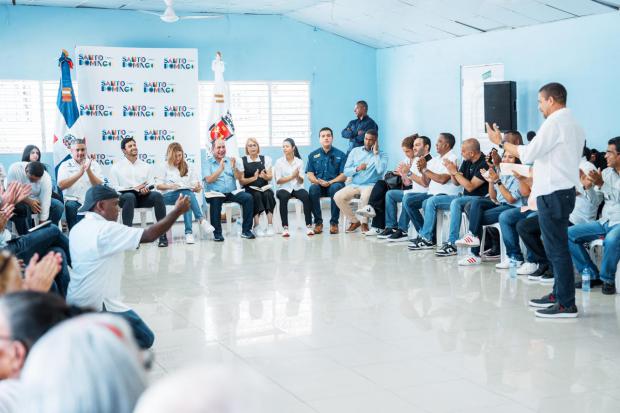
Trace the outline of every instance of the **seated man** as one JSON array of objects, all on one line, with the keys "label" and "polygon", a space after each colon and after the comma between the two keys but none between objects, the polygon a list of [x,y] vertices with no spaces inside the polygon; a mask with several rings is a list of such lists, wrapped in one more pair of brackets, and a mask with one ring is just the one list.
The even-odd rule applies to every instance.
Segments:
[{"label": "seated man", "polygon": [[55,275],[51,290],[65,297],[70,277],[68,268],[70,264],[69,243],[67,238],[56,225],[49,225],[32,232],[16,238],[12,238],[11,232],[6,229],[6,225],[13,213],[15,205],[22,201],[29,196],[31,189],[29,185],[14,182],[9,185],[6,191],[0,190],[1,197],[0,202],[0,250],[5,249],[12,253],[19,259],[27,263],[36,255],[41,258],[51,252],[57,253],[60,258],[60,269]]},{"label": "seated man", "polygon": [[[595,170],[591,170],[588,175],[598,191],[602,192],[605,202],[602,212],[601,218],[597,221],[575,225],[568,228],[569,247],[575,267],[581,273],[587,268],[591,271],[592,277],[591,286],[602,285],[603,294],[611,295],[616,293],[615,278],[618,262],[620,258],[620,136],[609,140],[605,157],[608,167],[603,170],[602,174]],[[603,247],[603,258],[600,271],[592,261],[583,244],[600,238],[604,236]]]},{"label": "seated man", "polygon": [[83,202],[86,191],[92,186],[102,184],[103,178],[99,164],[87,155],[86,139],[76,139],[71,144],[70,148],[72,157],[60,165],[57,176],[58,186],[63,192],[63,196],[65,201],[65,214],[69,231],[83,218],[83,215],[78,215],[77,213]]},{"label": "seated man", "polygon": [[148,228],[135,228],[117,223],[119,208],[119,194],[112,188],[102,185],[96,185],[87,190],[82,208],[78,211],[86,215],[72,230],[69,237],[70,251],[73,258],[71,279],[69,284],[67,300],[70,304],[115,313],[125,318],[132,327],[136,340],[141,348],[150,348],[154,341],[153,333],[140,317],[128,306],[121,301],[121,279],[123,272],[123,252],[135,250],[142,243],[153,242],[168,230],[180,216],[189,210],[190,204],[189,199],[183,195],[179,196],[173,210]]},{"label": "seated man", "polygon": [[436,252],[436,256],[449,256],[456,255],[457,251],[455,243],[458,238],[461,224],[461,216],[466,204],[477,198],[486,196],[488,192],[488,186],[480,170],[488,168],[485,158],[481,152],[479,143],[475,138],[464,140],[461,146],[461,152],[463,159],[460,170],[454,162],[447,159],[442,162],[451,176],[452,183],[464,188],[463,196],[451,195],[437,195],[425,200],[424,226],[419,235],[426,245],[432,244],[433,223],[436,217],[437,210],[450,210],[450,221],[449,238]]},{"label": "seated man", "polygon": [[60,220],[64,209],[62,202],[52,198],[52,181],[43,164],[37,161],[33,162],[16,162],[10,166],[7,177],[8,184],[15,182],[23,184],[29,184],[32,188],[30,196],[15,205],[14,215],[12,219],[18,234],[22,235],[27,233],[32,224],[32,214],[38,214],[41,222],[49,220],[56,226]]},{"label": "seated man", "polygon": [[[112,187],[122,194],[120,196],[119,204],[122,209],[122,223],[127,226],[132,226],[133,222],[135,208],[154,208],[156,221],[163,219],[166,214],[166,210],[164,200],[162,194],[156,191],[152,191],[154,188],[154,179],[151,166],[138,158],[138,151],[136,143],[133,138],[124,138],[121,142],[121,147],[124,157],[113,165],[110,172],[110,183]],[[168,247],[168,242],[165,232],[159,239],[158,247]]]},{"label": "seated man", "polygon": [[459,193],[459,188],[453,183],[443,160],[449,160],[456,163],[457,158],[456,154],[452,150],[455,144],[455,137],[449,133],[441,133],[437,139],[436,146],[436,151],[440,155],[427,161],[426,157],[418,159],[416,166],[422,177],[426,178],[429,182],[428,191],[425,193],[419,193],[409,194],[403,201],[403,210],[414,224],[418,235],[407,248],[412,251],[424,249],[432,249],[435,245],[435,215],[428,217],[432,220],[429,224],[429,240],[427,241],[419,235],[421,232],[425,221],[419,210],[424,209],[426,200],[431,197],[439,195],[455,195]]},{"label": "seated man", "polygon": [[340,211],[334,200],[335,193],[344,187],[344,182],[346,178],[343,172],[346,159],[346,155],[338,149],[332,146],[333,138],[333,133],[330,128],[324,127],[319,132],[319,140],[322,147],[309,154],[306,169],[306,175],[311,183],[309,190],[309,195],[312,206],[312,213],[314,217],[314,234],[321,234],[323,229],[323,222],[320,201],[320,197],[331,197],[330,234],[337,234]]},{"label": "seated man", "polygon": [[381,179],[387,168],[387,164],[388,158],[386,153],[379,150],[378,135],[375,130],[370,130],[366,132],[364,139],[364,145],[352,149],[347,158],[344,170],[346,176],[352,178],[351,183],[340,190],[335,194],[334,199],[336,203],[342,212],[351,222],[350,226],[346,230],[346,232],[354,232],[362,225],[362,232],[368,232],[367,218],[361,218],[365,221],[362,224],[356,217],[351,208],[350,203],[354,197],[360,196],[360,201],[359,208],[363,208],[367,203],[374,184]]},{"label": "seated man", "polygon": [[224,195],[224,197],[219,196],[211,197],[206,193],[208,203],[210,207],[210,219],[214,229],[214,241],[219,242],[225,241],[222,234],[221,217],[222,204],[226,202],[236,202],[241,206],[242,214],[242,229],[241,238],[252,239],[256,238],[251,230],[253,222],[253,196],[247,192],[242,191],[235,193],[237,189],[235,174],[235,158],[230,158],[226,157],[226,148],[225,141],[221,139],[216,139],[212,144],[212,156],[209,156],[203,164],[204,180],[206,183],[205,188],[205,192],[218,192]]}]

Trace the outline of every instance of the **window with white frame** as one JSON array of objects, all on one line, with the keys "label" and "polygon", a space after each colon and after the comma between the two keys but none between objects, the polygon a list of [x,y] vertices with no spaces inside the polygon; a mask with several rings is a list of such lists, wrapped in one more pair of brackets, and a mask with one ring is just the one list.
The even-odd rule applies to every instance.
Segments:
[{"label": "window with white frame", "polygon": [[[242,82],[229,82],[231,112],[239,146],[243,148],[248,137],[255,137],[262,146],[279,146],[284,138],[293,138],[299,146],[310,145],[310,85],[308,81],[246,81]],[[56,104],[58,89],[58,81],[0,80],[0,153],[20,153],[27,144],[35,144],[45,152],[52,151],[53,137],[56,118]],[[213,82],[200,81],[199,88],[200,135],[202,146],[206,146],[210,106],[213,90]],[[74,83],[75,92],[79,102],[78,86]]]}]

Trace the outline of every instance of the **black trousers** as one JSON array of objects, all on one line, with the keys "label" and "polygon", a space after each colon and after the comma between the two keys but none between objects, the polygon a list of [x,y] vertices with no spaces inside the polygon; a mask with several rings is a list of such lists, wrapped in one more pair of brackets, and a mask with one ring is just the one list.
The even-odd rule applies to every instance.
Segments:
[{"label": "black trousers", "polygon": [[288,202],[291,198],[295,198],[301,201],[303,205],[305,220],[306,225],[311,225],[312,223],[311,204],[308,192],[304,189],[294,190],[290,193],[285,190],[281,189],[277,191],[276,195],[279,201],[279,211],[283,227],[288,227]]},{"label": "black trousers", "polygon": [[522,220],[517,223],[516,228],[519,235],[535,262],[539,264],[549,264],[542,239],[542,234],[539,222],[538,215],[536,215]]},{"label": "black trousers", "polygon": [[565,307],[569,307],[575,304],[575,289],[572,259],[568,247],[568,238],[569,216],[573,209],[575,204],[576,193],[575,188],[556,191],[550,194],[536,197],[539,214],[539,221],[545,252],[554,272],[554,285],[553,292],[559,304]]},{"label": "black trousers", "polygon": [[251,230],[253,224],[252,220],[253,214],[253,197],[248,193],[243,191],[236,194],[229,193],[225,193],[225,197],[208,198],[207,201],[210,207],[210,215],[211,223],[214,228],[214,235],[222,235],[221,216],[222,204],[227,203],[234,202],[240,205],[242,213],[242,232],[247,232]]},{"label": "black trousers", "polygon": [[372,220],[372,227],[380,229],[385,229],[385,196],[389,189],[388,186],[384,180],[379,180],[374,185],[370,195],[368,204],[374,208],[376,215]]},{"label": "black trousers", "polygon": [[131,192],[126,192],[120,195],[119,204],[122,209],[122,220],[124,225],[128,226],[132,226],[135,208],[154,208],[156,220],[159,221],[166,216],[166,210],[164,200],[162,194],[156,191],[152,191],[147,194],[138,194]]},{"label": "black trousers", "polygon": [[259,215],[264,212],[267,213],[273,213],[276,203],[274,194],[272,190],[270,189],[266,191],[257,191],[250,188],[246,188],[245,191],[249,193],[253,198],[253,212],[254,216]]}]

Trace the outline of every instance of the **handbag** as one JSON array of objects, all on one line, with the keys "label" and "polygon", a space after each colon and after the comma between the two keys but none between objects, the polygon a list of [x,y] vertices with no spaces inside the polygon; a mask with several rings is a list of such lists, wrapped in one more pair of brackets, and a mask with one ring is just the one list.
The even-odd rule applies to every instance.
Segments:
[{"label": "handbag", "polygon": [[402,185],[402,180],[400,176],[395,174],[391,171],[385,174],[384,179],[389,189],[402,189],[403,183]]}]

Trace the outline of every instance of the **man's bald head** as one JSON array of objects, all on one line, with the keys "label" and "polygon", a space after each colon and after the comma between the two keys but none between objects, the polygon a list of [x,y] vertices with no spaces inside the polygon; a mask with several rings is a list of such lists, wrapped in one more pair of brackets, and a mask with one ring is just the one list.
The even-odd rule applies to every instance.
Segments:
[{"label": "man's bald head", "polygon": [[464,160],[476,160],[480,155],[480,144],[478,140],[474,138],[470,138],[463,141],[461,145],[461,153]]}]

